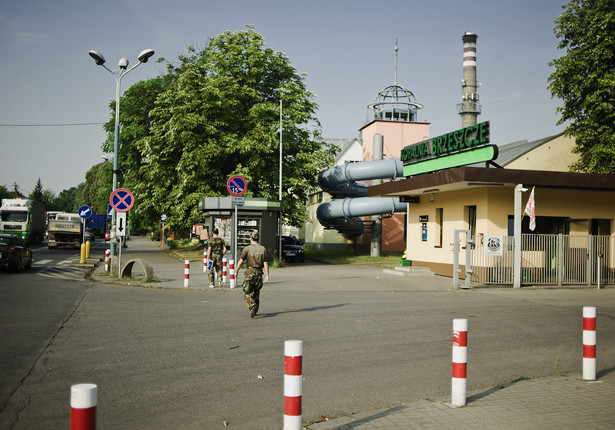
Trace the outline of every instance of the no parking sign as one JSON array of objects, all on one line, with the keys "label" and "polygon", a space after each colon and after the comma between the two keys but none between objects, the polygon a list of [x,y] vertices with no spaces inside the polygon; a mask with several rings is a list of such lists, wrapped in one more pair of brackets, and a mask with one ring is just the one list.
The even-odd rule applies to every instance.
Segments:
[{"label": "no parking sign", "polygon": [[134,204],[134,198],[133,194],[129,190],[122,188],[118,188],[111,194],[110,199],[110,203],[113,209],[119,212],[126,212],[130,210]]}]

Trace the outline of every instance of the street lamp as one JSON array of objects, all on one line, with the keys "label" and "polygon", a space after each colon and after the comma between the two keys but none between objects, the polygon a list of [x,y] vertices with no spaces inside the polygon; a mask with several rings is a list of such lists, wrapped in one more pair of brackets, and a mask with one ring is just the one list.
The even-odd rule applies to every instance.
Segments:
[{"label": "street lamp", "polygon": [[283,100],[280,95],[280,110],[279,129],[280,127],[279,137],[280,141],[279,142],[279,199],[281,207],[279,219],[279,237],[278,252],[280,263],[283,257],[282,232],[282,174],[282,136],[283,132],[282,113],[283,113],[282,106]]},{"label": "street lamp", "polygon": [[[146,63],[150,57],[154,55],[154,51],[150,49],[145,49],[139,54],[138,58],[139,62],[135,65],[128,69],[129,61],[125,58],[121,58],[118,63],[119,71],[114,71],[105,66],[105,58],[99,51],[93,50],[89,51],[89,55],[93,58],[96,64],[101,66],[111,73],[116,78],[116,98],[115,119],[114,142],[113,178],[113,185],[112,192],[116,190],[118,180],[117,175],[118,171],[119,147],[119,137],[120,127],[119,123],[120,103],[120,86],[122,77],[137,67],[142,63]],[[112,210],[112,230],[115,231],[116,219],[116,211]],[[113,240],[110,244],[110,252],[112,256],[116,256],[115,243]]]}]

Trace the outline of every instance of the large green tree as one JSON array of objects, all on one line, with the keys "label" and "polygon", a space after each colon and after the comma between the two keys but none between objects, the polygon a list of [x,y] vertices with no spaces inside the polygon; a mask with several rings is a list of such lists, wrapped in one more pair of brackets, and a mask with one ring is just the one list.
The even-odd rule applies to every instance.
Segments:
[{"label": "large green tree", "polygon": [[92,209],[93,213],[100,214],[106,214],[112,187],[112,163],[108,162],[102,162],[93,166],[86,172],[85,179],[85,183],[83,189],[83,200],[82,204],[89,205]]},{"label": "large green tree", "polygon": [[[160,213],[166,213],[174,226],[184,228],[203,220],[197,209],[199,198],[206,196],[227,196],[226,184],[230,175],[241,174],[248,182],[247,197],[278,198],[280,98],[283,100],[283,188],[284,220],[287,224],[300,226],[308,220],[305,202],[310,191],[314,189],[318,172],[332,163],[335,149],[322,141],[313,94],[307,90],[303,76],[299,75],[285,55],[266,46],[264,39],[250,26],[243,31],[225,32],[213,39],[201,50],[191,48],[173,64],[169,63],[166,76],[135,84],[122,96],[120,116],[122,127],[119,165],[123,175],[123,185],[135,193],[135,205],[131,219],[142,227],[157,223]],[[109,135],[106,151],[111,148],[113,123],[109,121],[106,125]]]},{"label": "large green tree", "polygon": [[565,55],[550,62],[555,69],[549,78],[549,87],[553,96],[562,99],[565,104],[557,109],[561,116],[558,124],[567,123],[566,133],[576,138],[575,151],[580,154],[580,160],[571,167],[576,171],[596,173],[615,173],[615,36],[615,0],[570,0],[564,7],[564,11],[556,20],[555,33],[559,40],[558,48],[566,51]]}]

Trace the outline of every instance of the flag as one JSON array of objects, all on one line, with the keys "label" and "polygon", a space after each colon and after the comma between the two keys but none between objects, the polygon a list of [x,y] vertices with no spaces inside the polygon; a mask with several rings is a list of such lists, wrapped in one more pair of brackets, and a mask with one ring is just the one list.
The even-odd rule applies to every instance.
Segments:
[{"label": "flag", "polygon": [[535,211],[535,197],[534,193],[535,187],[533,187],[531,193],[524,211],[530,218],[530,225],[529,223],[530,230],[534,231],[536,226]]}]

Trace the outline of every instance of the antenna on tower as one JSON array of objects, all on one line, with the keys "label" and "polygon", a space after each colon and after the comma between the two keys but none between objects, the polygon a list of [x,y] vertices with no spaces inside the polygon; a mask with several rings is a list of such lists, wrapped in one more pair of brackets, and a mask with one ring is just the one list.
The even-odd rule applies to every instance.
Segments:
[{"label": "antenna on tower", "polygon": [[398,59],[398,40],[396,37],[394,50],[395,52],[395,68],[394,81],[394,85],[397,85],[397,77]]}]

